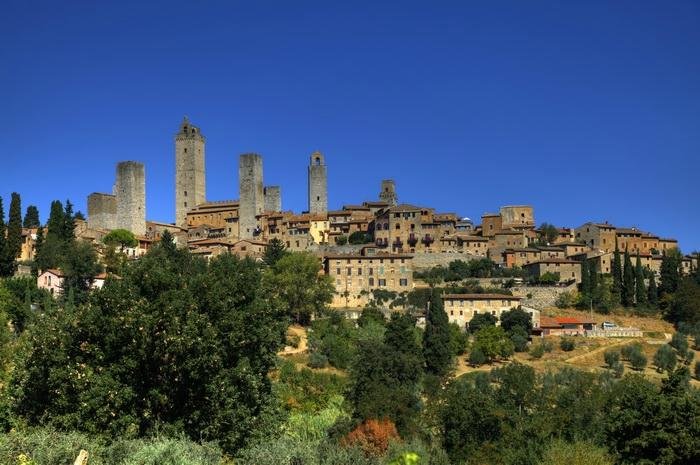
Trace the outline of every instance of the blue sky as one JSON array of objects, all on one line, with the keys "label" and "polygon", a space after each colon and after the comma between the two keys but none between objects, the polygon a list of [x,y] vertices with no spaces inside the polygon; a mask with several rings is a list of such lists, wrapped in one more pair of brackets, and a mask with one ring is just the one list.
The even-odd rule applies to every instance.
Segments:
[{"label": "blue sky", "polygon": [[311,151],[320,150],[326,155],[329,174],[329,203],[332,208],[377,197],[381,178],[395,178],[400,200],[476,218],[505,204],[534,204],[536,221],[576,227],[589,219],[640,228],[679,239],[684,252],[700,248],[700,181],[700,3],[695,1],[369,2],[177,2],[40,2],[4,1],[0,32],[0,136],[2,143],[0,194],[7,204],[11,191],[21,192],[24,206],[35,203],[44,217],[52,199],[70,199],[84,212],[88,193],[112,189],[116,161],[137,160],[146,163],[148,219],[174,220],[174,134],[185,113],[207,136],[207,195],[210,200],[238,198],[237,157],[242,152],[263,154],[265,183],[282,185],[283,207],[297,211],[306,209],[306,168]]}]

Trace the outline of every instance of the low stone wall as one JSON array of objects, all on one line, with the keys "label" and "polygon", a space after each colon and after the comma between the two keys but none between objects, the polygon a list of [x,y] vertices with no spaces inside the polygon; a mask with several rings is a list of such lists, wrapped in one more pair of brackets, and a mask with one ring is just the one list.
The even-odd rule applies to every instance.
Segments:
[{"label": "low stone wall", "polygon": [[622,337],[627,338],[640,338],[643,336],[642,331],[636,328],[619,328],[617,329],[602,330],[598,329],[594,330],[589,330],[585,331],[585,336],[590,337],[620,338]]},{"label": "low stone wall", "polygon": [[451,252],[437,252],[435,253],[425,253],[415,254],[413,258],[413,266],[415,271],[420,271],[439,266],[447,267],[451,261],[460,260],[467,262],[477,258],[484,258],[465,253]]},{"label": "low stone wall", "polygon": [[531,307],[540,310],[550,307],[554,307],[558,296],[564,292],[576,291],[576,284],[563,287],[555,286],[548,287],[538,286],[519,286],[509,289],[514,293],[512,294],[523,298],[520,305]]}]

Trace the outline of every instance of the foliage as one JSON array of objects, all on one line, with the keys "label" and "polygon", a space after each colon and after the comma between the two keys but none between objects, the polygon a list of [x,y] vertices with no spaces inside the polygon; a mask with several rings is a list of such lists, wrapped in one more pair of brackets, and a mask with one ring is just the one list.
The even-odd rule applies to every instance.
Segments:
[{"label": "foliage", "polygon": [[642,345],[638,342],[634,342],[626,345],[621,348],[621,355],[622,359],[627,360],[631,360],[632,354],[636,352],[642,352]]},{"label": "foliage", "polygon": [[28,335],[11,384],[15,413],[30,425],[45,424],[94,434],[131,437],[147,435],[159,430],[180,431],[197,440],[217,440],[225,450],[231,451],[246,443],[252,434],[269,425],[272,391],[268,376],[283,341],[287,319],[262,283],[260,267],[252,261],[224,255],[207,262],[162,243],[128,268],[123,279],[108,281],[102,290],[94,291],[86,304],[45,310]]},{"label": "foliage", "polygon": [[124,248],[132,248],[137,246],[138,242],[135,236],[132,232],[125,229],[114,229],[107,234],[103,237],[102,242],[107,245],[114,246],[114,247],[119,246],[122,252]]},{"label": "foliage", "polygon": [[657,351],[654,356],[653,362],[656,367],[658,372],[669,371],[673,371],[676,365],[677,361],[677,357],[675,352],[671,346],[667,344],[663,344]]},{"label": "foliage", "polygon": [[360,316],[357,321],[358,325],[361,327],[367,326],[370,322],[374,322],[382,325],[386,325],[386,320],[383,313],[377,308],[370,306],[366,306],[363,310]]},{"label": "foliage", "polygon": [[288,254],[286,247],[282,241],[277,238],[272,238],[268,243],[263,256],[263,261],[266,265],[270,266],[274,266],[281,258]]},{"label": "foliage", "polygon": [[674,248],[675,249],[668,250],[663,257],[660,269],[660,277],[661,281],[659,287],[660,294],[673,294],[678,289],[681,279],[681,274],[680,269],[682,256],[679,250]]},{"label": "foliage", "polygon": [[681,357],[685,357],[686,353],[688,352],[689,346],[687,339],[687,335],[681,332],[677,332],[673,334],[673,335],[669,345],[674,348],[678,352]]},{"label": "foliage", "polygon": [[631,366],[634,370],[641,371],[646,367],[647,363],[647,357],[640,351],[633,351],[630,355],[630,359],[629,359]]},{"label": "foliage", "polygon": [[426,324],[423,336],[423,355],[425,362],[426,372],[439,378],[441,378],[448,374],[452,366],[453,354],[451,343],[451,335],[448,318],[443,306],[443,302],[440,294],[437,290],[433,289],[430,305],[426,315]]},{"label": "foliage", "polygon": [[635,302],[637,306],[642,306],[646,305],[648,298],[648,292],[645,285],[644,281],[645,277],[643,268],[641,263],[641,259],[639,253],[637,253],[634,276],[635,282]]},{"label": "foliage", "polygon": [[518,268],[506,268],[500,267],[494,262],[487,258],[481,258],[479,259],[473,259],[469,261],[455,260],[451,262],[445,267],[439,265],[423,272],[414,272],[414,277],[430,283],[451,282],[461,281],[470,278],[498,278],[523,277],[526,275],[524,271]]},{"label": "foliage", "polygon": [[541,342],[540,344],[534,345],[532,349],[529,352],[533,359],[539,359],[544,355],[545,351],[544,345]]},{"label": "foliage", "polygon": [[348,244],[359,245],[373,242],[373,238],[371,234],[361,231],[355,231],[349,235],[347,240]]},{"label": "foliage", "polygon": [[322,314],[326,308],[327,304],[331,302],[334,290],[334,286],[330,277],[320,273],[321,269],[321,264],[317,257],[307,252],[297,252],[287,254],[278,260],[274,265],[269,268],[265,274],[267,286],[289,315],[298,323],[308,324],[312,316]]},{"label": "foliage", "polygon": [[23,222],[23,228],[39,228],[40,224],[39,212],[37,207],[33,205],[29,205],[26,210]]},{"label": "foliage", "polygon": [[348,242],[348,237],[344,235],[339,235],[341,236],[336,237],[335,242],[336,240],[336,245],[342,246],[347,244]]},{"label": "foliage", "polygon": [[513,343],[508,337],[503,328],[496,326],[485,326],[477,332],[474,338],[473,349],[479,349],[485,355],[486,359],[490,362],[496,359],[510,357],[514,351]]},{"label": "foliage", "polygon": [[367,456],[381,456],[385,454],[391,441],[400,439],[395,425],[388,419],[379,420],[373,419],[367,419],[359,425],[340,441],[342,446],[359,447]]},{"label": "foliage", "polygon": [[469,336],[466,332],[461,329],[459,325],[453,322],[449,324],[450,338],[450,346],[451,352],[453,356],[463,355],[466,351],[468,346],[469,340]]},{"label": "foliage", "polygon": [[572,443],[564,441],[559,438],[550,442],[545,449],[540,465],[614,465],[614,461],[605,448],[589,442],[579,441]]},{"label": "foliage", "polygon": [[620,351],[613,349],[609,349],[604,352],[604,359],[606,364],[609,369],[614,369],[616,365],[620,362]]},{"label": "foliage", "polygon": [[686,278],[681,280],[676,292],[672,297],[670,305],[666,312],[665,316],[667,320],[675,324],[684,323],[692,325],[700,323],[700,285],[694,280],[690,278]]},{"label": "foliage", "polygon": [[18,193],[14,192],[11,195],[11,199],[7,227],[7,238],[5,247],[4,256],[0,260],[0,276],[9,276],[13,275],[16,269],[16,260],[21,253],[22,237],[21,201]]},{"label": "foliage", "polygon": [[83,241],[72,240],[66,246],[67,252],[64,258],[62,270],[64,274],[62,286],[62,291],[65,297],[73,293],[76,303],[82,303],[87,299],[88,293],[96,276],[102,271],[102,266],[99,264],[96,252],[92,245]]},{"label": "foliage", "polygon": [[291,412],[310,413],[317,413],[322,410],[334,406],[337,398],[341,397],[347,386],[347,380],[343,377],[330,373],[316,372],[307,368],[297,369],[291,361],[282,361],[278,368],[276,381],[273,386],[276,396],[282,403],[285,409]]},{"label": "foliage", "polygon": [[469,365],[476,367],[484,364],[487,362],[487,358],[483,351],[479,347],[475,347],[470,351],[469,358]]},{"label": "foliage", "polygon": [[623,283],[622,282],[623,278],[622,263],[619,248],[617,237],[615,239],[615,247],[613,255],[612,266],[612,286],[611,290],[613,297],[614,301],[619,304],[619,300],[620,302]]},{"label": "foliage", "polygon": [[4,277],[11,276],[14,271],[14,260],[10,256],[7,243],[6,230],[3,202],[2,197],[0,197],[0,277]]},{"label": "foliage", "polygon": [[470,333],[475,334],[481,329],[488,326],[495,326],[496,322],[498,321],[496,317],[489,313],[480,313],[473,316],[469,323],[469,329]]},{"label": "foliage", "polygon": [[538,232],[538,245],[548,245],[556,240],[558,236],[559,232],[555,225],[549,224],[545,222],[540,225]]},{"label": "foliage", "polygon": [[348,320],[339,312],[332,312],[329,318],[318,319],[313,322],[309,335],[309,346],[313,353],[318,353],[326,357],[329,363],[333,366],[340,369],[345,369],[349,367],[356,353],[356,343],[357,333],[352,322]]},{"label": "foliage", "polygon": [[516,326],[508,333],[509,337],[513,344],[515,352],[526,352],[528,347],[527,348],[528,340],[528,334],[525,329],[520,326]]},{"label": "foliage", "polygon": [[560,279],[560,274],[552,272],[546,272],[541,275],[537,277],[532,277],[530,281],[534,284],[549,285],[553,285],[559,283]]},{"label": "foliage", "polygon": [[507,332],[512,332],[517,327],[522,328],[528,336],[532,330],[532,318],[530,314],[520,308],[512,308],[512,309],[502,313],[500,318],[501,322],[501,327]]},{"label": "foliage", "polygon": [[624,264],[622,285],[621,292],[621,302],[623,306],[628,307],[632,306],[634,302],[635,292],[635,275],[630,256],[627,250],[624,251]]},{"label": "foliage", "polygon": [[561,309],[574,307],[578,302],[584,300],[582,299],[583,293],[580,295],[573,291],[562,291],[557,297],[555,301],[556,306]]},{"label": "foliage", "polygon": [[700,361],[697,361],[694,366],[694,370],[695,376],[696,379],[700,380]]},{"label": "foliage", "polygon": [[309,357],[308,366],[312,368],[318,369],[327,368],[329,361],[327,356],[321,353],[317,352],[312,352]]},{"label": "foliage", "polygon": [[575,347],[575,342],[573,339],[569,338],[562,338],[560,342],[560,349],[566,352],[573,351]]}]

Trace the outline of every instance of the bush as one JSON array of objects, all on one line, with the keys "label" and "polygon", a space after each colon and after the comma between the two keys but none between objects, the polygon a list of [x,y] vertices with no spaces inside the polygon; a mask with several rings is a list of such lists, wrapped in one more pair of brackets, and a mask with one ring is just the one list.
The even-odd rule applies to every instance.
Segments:
[{"label": "bush", "polygon": [[633,342],[633,343],[626,345],[621,348],[621,355],[622,359],[630,361],[633,354],[638,352],[641,353],[642,347],[639,342]]},{"label": "bush", "polygon": [[535,359],[539,359],[543,356],[545,351],[544,344],[540,343],[533,347],[530,351],[530,355]]},{"label": "bush", "polygon": [[318,352],[314,352],[310,354],[308,362],[308,366],[312,368],[319,369],[326,368],[328,365],[328,357]]},{"label": "bush", "polygon": [[342,245],[346,245],[348,241],[348,237],[344,235],[340,235],[334,240],[336,240],[336,244],[342,246]]},{"label": "bush", "polygon": [[286,337],[286,344],[294,348],[298,348],[301,340],[300,336],[299,336],[295,334],[288,334]]},{"label": "bush", "polygon": [[564,291],[558,295],[555,304],[558,308],[571,308],[578,304],[579,298],[579,294],[575,291]]},{"label": "bush", "polygon": [[568,352],[574,350],[575,346],[575,343],[573,339],[567,338],[563,338],[560,342],[560,347],[562,351]]},{"label": "bush", "polygon": [[361,231],[356,231],[349,235],[347,240],[349,244],[357,245],[369,243],[373,240],[371,235],[365,232]]},{"label": "bush", "polygon": [[450,345],[452,354],[456,356],[459,355],[463,355],[466,351],[468,346],[469,338],[468,334],[464,331],[455,323],[450,323]]},{"label": "bush", "polygon": [[604,359],[606,364],[609,369],[613,369],[620,361],[620,352],[614,349],[607,349],[604,354]]},{"label": "bush", "polygon": [[669,371],[673,371],[676,365],[677,361],[677,357],[675,352],[671,346],[667,344],[665,344],[658,349],[654,356],[654,364],[657,368],[657,372]]},{"label": "bush", "polygon": [[469,364],[476,367],[482,365],[488,360],[482,350],[477,347],[473,349],[470,353],[469,358]]},{"label": "bush", "polygon": [[697,361],[695,364],[694,368],[695,378],[699,380],[700,380],[700,361]]},{"label": "bush", "polygon": [[615,463],[611,456],[607,453],[606,449],[592,443],[582,442],[569,443],[559,439],[556,439],[549,443],[545,450],[539,465],[612,465]]},{"label": "bush", "polygon": [[624,373],[624,365],[620,362],[619,362],[614,365],[613,369],[613,373],[616,378],[621,378]]},{"label": "bush", "polygon": [[378,457],[385,454],[391,441],[400,439],[394,423],[387,419],[380,420],[368,419],[359,425],[340,441],[341,445],[348,447],[358,447],[364,451],[366,455]]},{"label": "bush", "polygon": [[646,367],[647,363],[647,357],[641,351],[633,351],[630,357],[630,363],[633,369],[638,371],[642,371]]},{"label": "bush", "polygon": [[688,351],[688,344],[687,337],[684,333],[676,332],[673,336],[671,341],[669,345],[678,351],[679,355],[684,358]]}]

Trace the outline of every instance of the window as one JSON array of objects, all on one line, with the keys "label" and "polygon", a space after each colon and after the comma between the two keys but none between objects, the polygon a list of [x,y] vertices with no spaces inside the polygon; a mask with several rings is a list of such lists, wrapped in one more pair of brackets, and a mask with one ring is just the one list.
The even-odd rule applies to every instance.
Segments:
[{"label": "window", "polygon": [[370,267],[369,270],[369,275],[373,275],[373,268]]},{"label": "window", "polygon": [[348,276],[351,276],[352,274],[351,270],[353,269],[349,267],[347,267],[346,271]]},{"label": "window", "polygon": [[408,280],[404,278],[403,278],[399,280],[399,282],[400,286],[404,287],[408,285]]},{"label": "window", "polygon": [[341,274],[341,269],[339,268],[336,269],[336,274],[339,275]]},{"label": "window", "polygon": [[386,285],[386,279],[379,279],[378,281],[378,285],[381,287],[385,287]]},{"label": "window", "polygon": [[374,286],[374,278],[370,277],[368,280],[369,287],[370,286]]},{"label": "window", "polygon": [[362,275],[362,268],[358,268],[357,271],[357,275],[360,276]]}]

